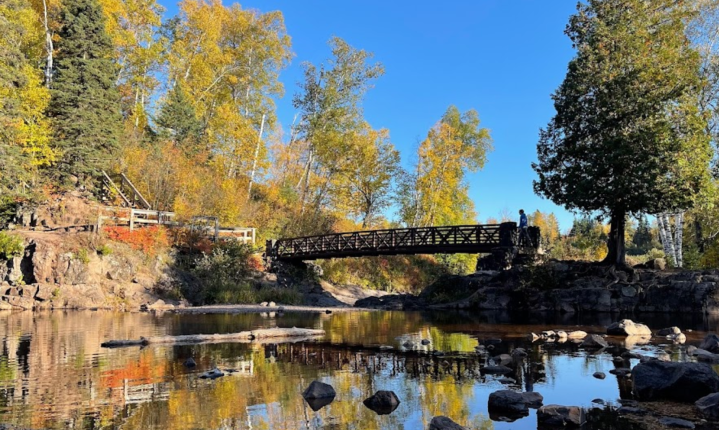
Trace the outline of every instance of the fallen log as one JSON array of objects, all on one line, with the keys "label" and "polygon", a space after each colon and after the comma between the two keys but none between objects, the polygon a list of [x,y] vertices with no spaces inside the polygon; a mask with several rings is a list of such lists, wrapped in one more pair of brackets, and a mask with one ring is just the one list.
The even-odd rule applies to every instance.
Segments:
[{"label": "fallen log", "polygon": [[326,331],[319,329],[306,329],[294,328],[279,328],[259,329],[235,333],[221,334],[206,334],[171,336],[142,337],[136,340],[131,339],[127,340],[112,340],[102,343],[100,347],[111,348],[134,346],[144,346],[154,344],[185,344],[208,343],[244,343],[271,339],[274,340],[296,338],[308,338],[324,336]]}]

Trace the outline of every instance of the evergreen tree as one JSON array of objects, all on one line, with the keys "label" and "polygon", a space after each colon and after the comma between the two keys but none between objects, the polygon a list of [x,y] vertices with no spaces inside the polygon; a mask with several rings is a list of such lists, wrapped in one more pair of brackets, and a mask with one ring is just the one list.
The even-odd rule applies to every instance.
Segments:
[{"label": "evergreen tree", "polygon": [[103,13],[97,0],[68,0],[63,3],[61,14],[62,27],[58,33],[57,51],[51,101],[47,115],[52,119],[55,133],[55,143],[63,153],[58,166],[62,178],[74,175],[84,182],[106,168],[118,149],[122,123],[119,93],[115,84],[117,70],[112,58],[113,48],[111,41],[105,30]]},{"label": "evergreen tree", "polygon": [[532,165],[540,177],[534,184],[536,192],[571,210],[595,212],[612,218],[606,263],[625,265],[624,233],[627,215],[640,212],[655,213],[689,208],[708,181],[708,164],[711,155],[705,117],[698,106],[700,57],[690,46],[684,31],[689,12],[685,3],[672,0],[591,0],[578,5],[578,13],[571,17],[566,32],[577,50],[576,57],[570,61],[565,79],[553,96],[556,114],[540,135],[538,146],[539,163]]},{"label": "evergreen tree", "polygon": [[156,124],[160,127],[159,135],[163,137],[171,137],[177,145],[184,147],[187,151],[197,146],[203,133],[203,126],[201,121],[197,118],[195,110],[185,92],[178,83],[169,93],[167,99],[163,105],[156,120]]},{"label": "evergreen tree", "polygon": [[653,239],[649,225],[646,216],[642,215],[639,218],[637,228],[632,238],[632,243],[635,247],[638,255],[644,254],[652,248],[653,244]]}]

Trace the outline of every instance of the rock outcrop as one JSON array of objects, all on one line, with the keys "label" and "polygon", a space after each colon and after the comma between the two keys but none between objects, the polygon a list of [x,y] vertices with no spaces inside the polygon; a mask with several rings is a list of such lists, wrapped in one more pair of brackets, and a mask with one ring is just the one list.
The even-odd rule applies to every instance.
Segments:
[{"label": "rock outcrop", "polygon": [[550,261],[543,264],[529,267],[516,266],[504,271],[482,271],[466,276],[445,276],[426,288],[419,296],[401,295],[384,296],[381,300],[373,298],[355,305],[370,308],[411,310],[425,308],[437,309],[448,308],[534,312],[554,311],[564,313],[591,312],[613,312],[636,313],[646,312],[719,314],[719,270],[667,272],[648,268],[639,268],[623,271],[591,263]]},{"label": "rock outcrop", "polygon": [[682,402],[694,402],[702,397],[719,391],[719,376],[709,365],[702,363],[680,363],[655,360],[638,364],[632,370],[633,393],[638,399],[646,401],[657,400],[670,400]]}]

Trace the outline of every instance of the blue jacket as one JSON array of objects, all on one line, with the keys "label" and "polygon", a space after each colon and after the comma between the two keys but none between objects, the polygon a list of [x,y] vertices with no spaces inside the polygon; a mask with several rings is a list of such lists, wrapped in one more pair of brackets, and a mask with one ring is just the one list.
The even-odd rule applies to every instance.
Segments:
[{"label": "blue jacket", "polygon": [[526,214],[521,214],[520,216],[520,220],[519,227],[521,228],[526,227],[528,226],[528,222]]}]

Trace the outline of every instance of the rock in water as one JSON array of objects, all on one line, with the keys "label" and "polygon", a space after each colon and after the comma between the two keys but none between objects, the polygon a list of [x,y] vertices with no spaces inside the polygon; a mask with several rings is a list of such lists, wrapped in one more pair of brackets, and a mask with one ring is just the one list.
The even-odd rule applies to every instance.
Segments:
[{"label": "rock in water", "polygon": [[629,319],[625,319],[618,322],[611,324],[607,329],[607,335],[628,336],[633,336],[637,335],[642,336],[651,336],[652,334],[651,330],[647,326],[643,324],[635,323]]},{"label": "rock in water", "polygon": [[375,412],[379,415],[384,415],[389,414],[395,410],[401,402],[393,391],[380,390],[370,397],[363,401],[364,405]]},{"label": "rock in water", "polygon": [[699,347],[701,349],[714,353],[719,353],[719,337],[715,334],[708,334],[705,338]]},{"label": "rock in water", "polygon": [[200,378],[205,379],[215,379],[224,376],[224,372],[223,372],[217,368],[215,368],[200,375]]},{"label": "rock in water", "polygon": [[681,333],[681,331],[678,327],[674,326],[668,328],[660,329],[657,333],[658,336],[677,335]]},{"label": "rock in water", "polygon": [[684,402],[693,402],[704,396],[719,391],[719,377],[709,365],[702,363],[682,363],[666,362],[657,360],[638,364],[632,371],[633,391],[635,396],[641,400],[648,401],[663,399]]},{"label": "rock in water", "polygon": [[695,405],[698,409],[702,416],[708,420],[715,421],[719,421],[719,393],[714,393],[701,398],[695,402]]},{"label": "rock in water", "polygon": [[196,364],[195,360],[191,357],[184,362],[184,366],[190,368],[192,368],[196,366]]},{"label": "rock in water", "polygon": [[305,390],[302,395],[306,399],[314,399],[334,397],[336,396],[336,392],[332,386],[328,384],[315,380]]},{"label": "rock in water", "polygon": [[429,430],[469,430],[468,428],[460,425],[453,421],[449,418],[444,416],[437,416],[432,419],[429,426]]},{"label": "rock in water", "polygon": [[584,411],[581,407],[573,406],[549,405],[541,407],[537,412],[537,420],[539,424],[558,427],[569,426],[582,426],[585,422],[585,416]]},{"label": "rock in water", "polygon": [[302,395],[305,400],[313,411],[317,411],[329,404],[334,400],[336,393],[334,389],[331,385],[315,380],[306,388]]},{"label": "rock in water", "polygon": [[606,375],[602,372],[595,372],[593,375],[594,378],[601,379],[605,379],[606,377]]},{"label": "rock in water", "polygon": [[587,335],[584,339],[580,346],[586,348],[605,348],[609,346],[605,339],[598,335]]},{"label": "rock in water", "polygon": [[512,416],[526,416],[529,414],[528,410],[528,406],[521,393],[509,390],[500,390],[490,394],[488,401],[488,410],[492,416],[500,414],[509,414],[511,419]]}]

